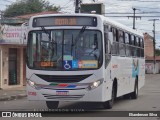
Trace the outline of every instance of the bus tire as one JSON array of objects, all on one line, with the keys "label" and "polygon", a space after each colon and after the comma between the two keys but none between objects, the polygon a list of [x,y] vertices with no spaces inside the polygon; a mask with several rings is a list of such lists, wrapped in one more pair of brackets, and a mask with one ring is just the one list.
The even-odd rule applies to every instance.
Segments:
[{"label": "bus tire", "polygon": [[114,93],[116,93],[115,88],[113,85],[112,92],[111,100],[107,101],[103,103],[103,107],[106,109],[111,109],[112,108],[114,103],[115,97],[116,94]]},{"label": "bus tire", "polygon": [[130,95],[131,99],[137,99],[138,97],[138,79],[136,78],[134,89],[134,93],[133,91]]},{"label": "bus tire", "polygon": [[47,104],[48,109],[54,109],[58,108],[59,102],[60,101],[46,101],[46,106]]},{"label": "bus tire", "polygon": [[131,95],[129,94],[127,94],[122,96],[124,97],[122,98],[126,99],[130,99]]}]

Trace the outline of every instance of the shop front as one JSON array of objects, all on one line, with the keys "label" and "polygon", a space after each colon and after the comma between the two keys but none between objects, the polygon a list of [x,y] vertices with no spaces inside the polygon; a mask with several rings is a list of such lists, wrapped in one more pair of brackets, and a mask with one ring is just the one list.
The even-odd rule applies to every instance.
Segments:
[{"label": "shop front", "polygon": [[25,84],[25,64],[26,66],[25,59],[26,39],[26,33],[27,29],[25,26],[25,28],[21,26],[11,26],[5,25],[2,32],[3,33],[1,37],[0,44],[0,88],[2,89],[6,89],[11,88],[24,86]]}]

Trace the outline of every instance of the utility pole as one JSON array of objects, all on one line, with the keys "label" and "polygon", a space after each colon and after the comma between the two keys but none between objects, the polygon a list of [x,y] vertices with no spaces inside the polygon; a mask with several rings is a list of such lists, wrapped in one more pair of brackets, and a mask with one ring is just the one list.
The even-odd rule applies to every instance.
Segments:
[{"label": "utility pole", "polygon": [[155,72],[156,67],[155,69],[156,64],[155,55],[155,48],[156,44],[155,35],[155,21],[160,20],[158,19],[151,19],[148,21],[153,21],[153,50],[154,54],[153,52],[154,55],[153,55],[154,69],[153,73],[155,74],[156,70]]},{"label": "utility pole", "polygon": [[136,8],[133,8],[133,12],[134,10],[133,15],[133,29],[135,29],[135,14]]},{"label": "utility pole", "polygon": [[133,8],[132,7],[133,11],[133,16],[128,16],[128,18],[131,17],[133,17],[133,29],[135,29],[135,19],[138,18],[142,18],[139,16],[135,16],[135,11],[139,9]]},{"label": "utility pole", "polygon": [[80,5],[82,2],[82,0],[75,0],[75,13],[80,13]]}]

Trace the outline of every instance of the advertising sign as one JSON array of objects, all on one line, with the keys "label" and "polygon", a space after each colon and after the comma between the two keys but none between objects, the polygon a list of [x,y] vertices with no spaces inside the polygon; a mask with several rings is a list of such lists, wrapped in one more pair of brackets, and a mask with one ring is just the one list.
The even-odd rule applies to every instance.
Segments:
[{"label": "advertising sign", "polygon": [[22,24],[21,26],[14,26],[6,25],[0,26],[0,44],[5,44],[3,43],[7,44],[5,43],[10,44],[25,44],[27,43],[26,39],[27,41],[27,28],[26,26]]}]

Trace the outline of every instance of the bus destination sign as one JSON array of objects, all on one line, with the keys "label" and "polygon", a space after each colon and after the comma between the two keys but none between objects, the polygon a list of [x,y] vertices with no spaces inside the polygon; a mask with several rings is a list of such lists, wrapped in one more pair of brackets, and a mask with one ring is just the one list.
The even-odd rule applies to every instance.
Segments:
[{"label": "bus destination sign", "polygon": [[68,26],[72,25],[76,25],[77,23],[76,18],[55,18],[55,25],[70,25]]},{"label": "bus destination sign", "polygon": [[80,16],[53,16],[49,17],[38,17],[33,19],[33,23],[32,26],[35,27],[46,27],[61,26],[89,26],[96,27],[97,25],[97,19],[96,17]]}]

